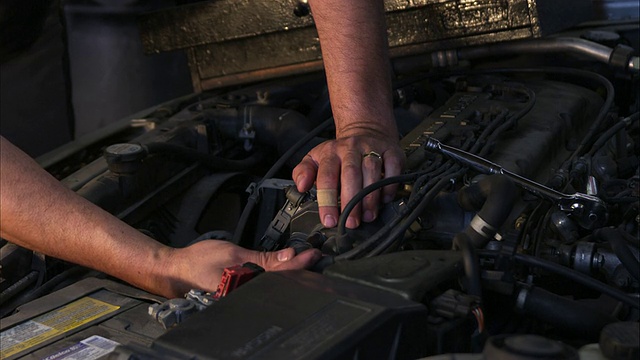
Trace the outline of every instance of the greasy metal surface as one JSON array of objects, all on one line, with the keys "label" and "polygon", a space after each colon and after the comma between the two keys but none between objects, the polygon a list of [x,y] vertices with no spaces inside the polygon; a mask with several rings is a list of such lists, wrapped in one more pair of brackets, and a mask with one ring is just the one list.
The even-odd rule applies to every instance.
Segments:
[{"label": "greasy metal surface", "polygon": [[[258,36],[278,32],[285,34],[296,29],[313,27],[312,16],[299,17],[293,14],[293,10],[297,0],[260,1],[250,0],[231,1],[226,0],[194,4],[152,13],[141,18],[140,25],[145,51],[152,52],[167,51]],[[389,37],[396,44],[415,42],[425,38],[432,40],[531,26],[530,0],[413,0],[385,0],[385,7],[388,15]]]},{"label": "greasy metal surface", "polygon": [[[195,62],[198,66],[200,77],[218,76],[259,69],[269,68],[289,63],[293,58],[295,63],[321,59],[319,42],[314,28],[308,28],[282,33],[273,33],[241,40],[217,43],[194,47]],[[210,64],[216,64],[214,69]]]},{"label": "greasy metal surface", "polygon": [[143,43],[146,52],[154,52],[167,51],[218,42],[289,30],[314,25],[311,17],[297,17],[292,12],[298,0],[257,1],[253,0],[223,0],[198,3],[152,13],[141,18],[140,25]]},{"label": "greasy metal surface", "polygon": [[[282,75],[284,70],[291,70],[295,73],[317,68],[321,53],[316,31],[311,16],[299,17],[292,12],[298,0],[220,0],[194,4],[147,15],[141,19],[140,26],[145,51],[150,53],[183,49],[188,49],[193,81],[197,91],[210,88]],[[385,0],[389,44],[392,56],[403,56],[429,51],[541,36],[561,29],[584,19],[584,15],[575,9],[587,9],[591,0],[567,0],[560,2],[548,0]]]}]

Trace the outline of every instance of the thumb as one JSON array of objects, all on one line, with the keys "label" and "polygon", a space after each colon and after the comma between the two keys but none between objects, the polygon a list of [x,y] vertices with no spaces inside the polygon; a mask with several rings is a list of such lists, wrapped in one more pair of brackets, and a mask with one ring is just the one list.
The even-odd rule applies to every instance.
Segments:
[{"label": "thumb", "polygon": [[286,270],[309,268],[319,260],[321,256],[320,250],[315,249],[309,249],[295,256],[295,251],[292,247],[274,252],[263,252],[259,258],[258,264],[267,271]]},{"label": "thumb", "polygon": [[280,262],[284,262],[289,260],[295,257],[295,250],[292,248],[287,248],[274,252],[276,259]]}]

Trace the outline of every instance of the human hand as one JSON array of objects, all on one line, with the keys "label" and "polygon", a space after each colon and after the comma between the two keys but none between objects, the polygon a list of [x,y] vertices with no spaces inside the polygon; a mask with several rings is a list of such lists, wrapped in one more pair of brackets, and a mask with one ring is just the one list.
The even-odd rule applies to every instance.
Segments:
[{"label": "human hand", "polygon": [[[383,178],[400,175],[405,160],[403,152],[394,136],[387,137],[366,134],[344,137],[324,142],[312,149],[293,170],[293,178],[297,186],[298,191],[305,192],[312,188],[315,180],[319,195],[318,200],[320,220],[325,227],[330,228],[336,226],[339,214],[350,200],[363,188]],[[381,200],[385,203],[392,201],[398,185],[388,185],[381,190],[373,191],[363,199],[362,203],[355,207],[349,215],[346,226],[353,229],[360,225],[360,221],[371,222],[378,216],[378,206]],[[340,186],[341,210],[337,205],[338,186]]]},{"label": "human hand", "polygon": [[221,278],[224,268],[251,262],[263,267],[267,271],[290,270],[308,268],[317,262],[322,256],[318,249],[311,249],[296,255],[294,249],[288,248],[273,252],[265,252],[249,250],[226,241],[214,240],[205,240],[182,249],[173,249],[170,258],[170,274],[168,290],[163,295],[167,297],[181,297],[191,289],[200,289],[212,292],[216,290]]}]

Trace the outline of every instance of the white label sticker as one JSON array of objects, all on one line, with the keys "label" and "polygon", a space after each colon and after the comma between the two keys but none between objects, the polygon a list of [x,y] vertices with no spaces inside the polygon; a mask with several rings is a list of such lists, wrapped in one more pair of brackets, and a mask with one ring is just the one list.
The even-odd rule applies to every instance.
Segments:
[{"label": "white label sticker", "polygon": [[116,342],[97,335],[94,335],[78,343],[59,351],[52,355],[43,358],[43,360],[92,360],[97,359],[111,352],[119,343]]}]

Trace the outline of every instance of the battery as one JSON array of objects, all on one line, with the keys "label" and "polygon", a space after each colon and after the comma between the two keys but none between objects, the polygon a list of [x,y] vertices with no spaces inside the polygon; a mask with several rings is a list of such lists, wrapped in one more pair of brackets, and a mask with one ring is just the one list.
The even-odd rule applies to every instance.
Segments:
[{"label": "battery", "polygon": [[345,280],[330,278],[305,270],[267,272],[256,277],[205,309],[156,339],[148,350],[126,346],[118,347],[113,354],[123,358],[164,358],[170,356],[180,359],[330,359],[376,358],[413,359],[425,356],[427,352],[424,336],[427,322],[427,308],[422,304],[408,300],[396,294]]},{"label": "battery", "polygon": [[[348,358],[377,358],[380,353],[390,358],[411,359],[426,356],[428,350],[423,338],[427,331],[427,309],[423,304],[409,299],[399,287],[415,295],[416,282],[402,278],[406,273],[390,274],[394,283],[399,281],[405,285],[382,286],[378,283],[359,283],[349,276],[360,267],[337,268],[331,277],[303,270],[296,270],[262,273],[169,330],[165,330],[148,312],[149,305],[167,300],[113,281],[90,278],[23,305],[16,314],[3,319],[0,334],[2,345],[1,359],[79,359],[88,360],[108,358],[215,359],[237,358],[304,359]],[[415,264],[418,270],[433,269],[428,261]],[[383,267],[386,263],[383,256],[377,264]],[[406,255],[415,258],[418,252]],[[255,274],[260,272],[250,269]]]},{"label": "battery", "polygon": [[106,355],[119,345],[149,347],[153,340],[167,331],[148,314],[148,305],[165,299],[125,285],[104,279],[88,278],[63,289],[23,305],[16,314],[2,319],[0,330],[0,359],[83,359],[87,360],[96,359]]}]

